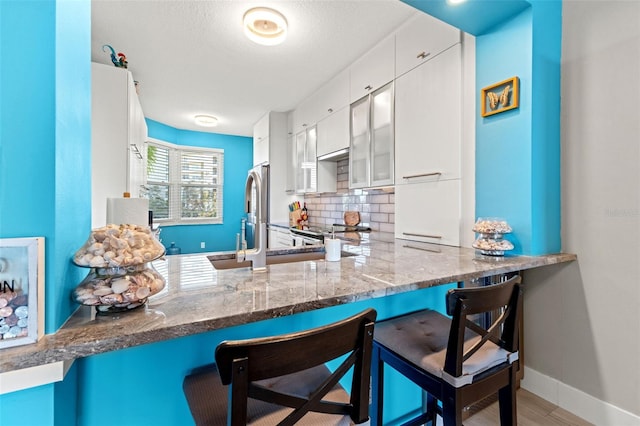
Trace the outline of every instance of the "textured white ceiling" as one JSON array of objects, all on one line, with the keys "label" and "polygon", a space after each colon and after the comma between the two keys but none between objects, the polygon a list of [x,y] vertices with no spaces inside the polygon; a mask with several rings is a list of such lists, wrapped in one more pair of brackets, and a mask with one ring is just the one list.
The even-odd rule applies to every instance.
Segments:
[{"label": "textured white ceiling", "polygon": [[[146,117],[177,128],[236,135],[251,136],[254,123],[268,111],[288,111],[404,22],[417,11],[398,0],[290,0],[266,1],[216,0],[212,1],[194,0],[92,0],[92,61],[110,64],[110,55],[101,48],[106,44],[125,54],[134,79],[140,81],[140,100]],[[248,40],[242,33],[242,18],[245,11],[258,5],[275,8],[285,15],[290,26],[287,40],[279,46],[260,46]],[[219,127],[208,129],[193,125],[193,116],[198,113],[211,114],[219,118]]]}]

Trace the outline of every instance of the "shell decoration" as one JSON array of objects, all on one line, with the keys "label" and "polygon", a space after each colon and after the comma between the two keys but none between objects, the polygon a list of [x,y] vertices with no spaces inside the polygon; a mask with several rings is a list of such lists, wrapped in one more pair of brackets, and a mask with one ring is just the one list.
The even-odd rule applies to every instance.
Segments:
[{"label": "shell decoration", "polygon": [[137,225],[127,224],[118,225],[110,224],[104,227],[94,229],[85,243],[74,255],[73,260],[76,265],[84,267],[101,268],[126,267],[146,263],[164,256],[165,249],[149,228]]}]

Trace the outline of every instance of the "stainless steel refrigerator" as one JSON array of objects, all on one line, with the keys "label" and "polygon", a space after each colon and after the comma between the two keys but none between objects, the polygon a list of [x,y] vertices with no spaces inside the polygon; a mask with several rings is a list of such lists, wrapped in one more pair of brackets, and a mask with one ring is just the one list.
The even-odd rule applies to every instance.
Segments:
[{"label": "stainless steel refrigerator", "polygon": [[[270,168],[268,164],[261,164],[249,170],[246,183],[245,206],[245,211],[247,214],[244,237],[246,240],[247,248],[255,248],[256,233],[259,228],[258,217],[268,226],[270,220],[269,215],[270,193]],[[268,247],[268,231],[263,242],[262,240],[263,247]],[[257,199],[259,186],[261,194],[261,200]],[[258,205],[260,205],[260,215],[256,210]]]}]

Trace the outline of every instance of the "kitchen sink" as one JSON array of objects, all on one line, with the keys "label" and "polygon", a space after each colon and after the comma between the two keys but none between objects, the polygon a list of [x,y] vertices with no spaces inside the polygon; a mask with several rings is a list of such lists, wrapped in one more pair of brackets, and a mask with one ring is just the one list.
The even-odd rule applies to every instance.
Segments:
[{"label": "kitchen sink", "polygon": [[[267,250],[266,263],[268,265],[297,262],[311,260],[323,260],[325,257],[325,251],[323,246],[318,247],[311,247],[300,249],[283,249]],[[220,270],[242,268],[251,266],[251,261],[237,262],[235,252],[229,252],[207,256],[214,268]],[[354,256],[353,253],[342,251],[340,256],[345,257]]]}]

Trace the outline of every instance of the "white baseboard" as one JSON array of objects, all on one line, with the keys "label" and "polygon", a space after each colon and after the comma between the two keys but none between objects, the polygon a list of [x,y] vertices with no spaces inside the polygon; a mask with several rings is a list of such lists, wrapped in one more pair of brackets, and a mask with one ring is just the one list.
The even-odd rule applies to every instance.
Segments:
[{"label": "white baseboard", "polygon": [[525,366],[524,378],[521,382],[521,387],[558,406],[596,425],[611,426],[640,426],[640,416],[634,414],[592,396],[588,394]]}]

